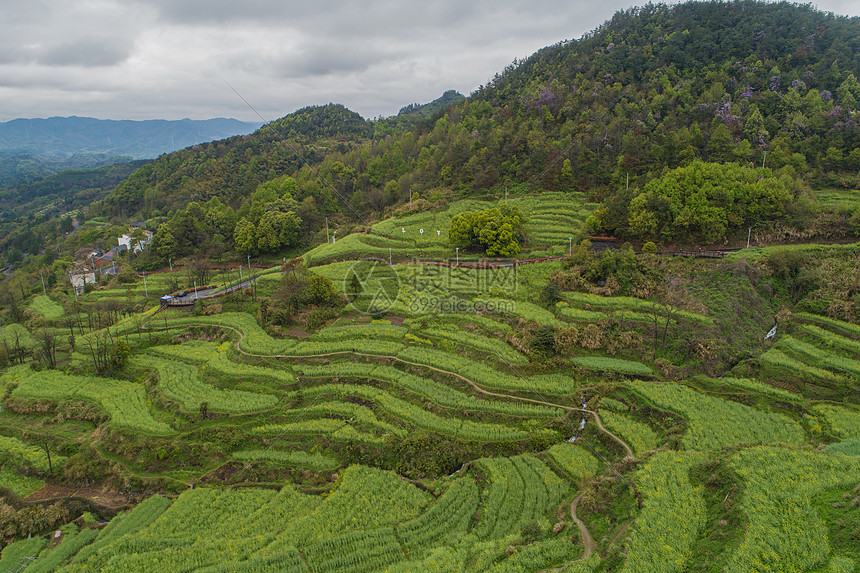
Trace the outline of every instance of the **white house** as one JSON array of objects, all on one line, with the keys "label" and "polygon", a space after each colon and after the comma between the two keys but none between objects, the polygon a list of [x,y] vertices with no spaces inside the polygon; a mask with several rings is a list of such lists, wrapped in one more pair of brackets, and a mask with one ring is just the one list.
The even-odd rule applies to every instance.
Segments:
[{"label": "white house", "polygon": [[[143,230],[143,237],[141,241],[134,246],[133,252],[137,253],[143,250],[152,242],[153,232],[149,230]],[[132,249],[131,240],[131,232],[118,237],[118,246],[124,246],[129,249]]]},{"label": "white house", "polygon": [[81,272],[70,272],[69,276],[71,283],[77,294],[83,294],[85,289],[85,284],[96,284],[95,272],[85,269]]}]

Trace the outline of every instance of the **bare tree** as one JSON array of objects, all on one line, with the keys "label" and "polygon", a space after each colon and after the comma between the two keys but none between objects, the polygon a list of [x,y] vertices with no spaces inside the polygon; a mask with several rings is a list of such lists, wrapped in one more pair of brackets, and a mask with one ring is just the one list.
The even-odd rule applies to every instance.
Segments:
[{"label": "bare tree", "polygon": [[100,373],[106,372],[111,366],[112,339],[109,330],[92,333],[84,339],[84,343],[89,351],[95,368]]},{"label": "bare tree", "polygon": [[55,333],[48,328],[42,328],[37,332],[36,337],[38,341],[41,358],[50,369],[56,368],[56,354],[57,346]]},{"label": "bare tree", "polygon": [[203,258],[196,259],[189,267],[188,272],[189,284],[193,284],[196,280],[198,286],[207,286],[212,277],[212,271],[210,267],[210,260]]}]

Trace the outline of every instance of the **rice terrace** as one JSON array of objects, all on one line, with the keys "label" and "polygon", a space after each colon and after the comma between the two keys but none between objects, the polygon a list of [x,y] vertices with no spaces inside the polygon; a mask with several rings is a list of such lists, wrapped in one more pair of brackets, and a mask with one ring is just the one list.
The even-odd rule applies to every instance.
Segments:
[{"label": "rice terrace", "polygon": [[860,566],[860,109],[859,21],[803,6],[745,1],[652,6],[623,12],[584,38],[546,47],[471,94],[369,121],[338,105],[301,109],[250,134],[167,153],[140,166],[89,204],[39,203],[36,214],[3,212],[0,252],[9,270],[0,281],[0,572],[257,572],[852,572]]}]

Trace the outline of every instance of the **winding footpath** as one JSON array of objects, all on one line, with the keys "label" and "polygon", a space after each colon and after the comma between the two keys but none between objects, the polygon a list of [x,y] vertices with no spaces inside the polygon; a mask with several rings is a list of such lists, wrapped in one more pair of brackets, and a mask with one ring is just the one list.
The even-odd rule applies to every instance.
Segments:
[{"label": "winding footpath", "polygon": [[583,555],[582,555],[581,560],[587,560],[596,549],[596,546],[591,535],[583,522],[576,516],[576,509],[579,502],[583,495],[581,492],[572,502],[570,508],[571,518],[578,526],[584,547]]}]

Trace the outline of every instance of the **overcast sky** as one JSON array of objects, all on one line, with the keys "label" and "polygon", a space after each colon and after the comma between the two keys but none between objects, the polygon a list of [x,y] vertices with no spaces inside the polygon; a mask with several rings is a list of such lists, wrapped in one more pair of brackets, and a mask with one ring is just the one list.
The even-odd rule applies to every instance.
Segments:
[{"label": "overcast sky", "polygon": [[[311,104],[340,103],[368,118],[395,115],[401,106],[414,102],[427,103],[451,88],[467,95],[513,61],[564,39],[577,38],[611,18],[614,12],[643,2],[566,0],[371,0],[350,2],[291,0],[0,0],[0,122],[15,118],[77,115],[109,119],[165,119],[231,117],[254,122],[259,119],[226,82],[251,104],[266,121]],[[816,3],[821,9],[849,15],[860,15],[860,3],[855,0],[827,0]]]}]

